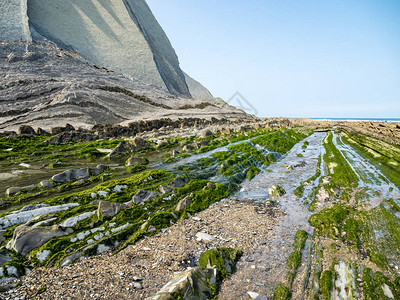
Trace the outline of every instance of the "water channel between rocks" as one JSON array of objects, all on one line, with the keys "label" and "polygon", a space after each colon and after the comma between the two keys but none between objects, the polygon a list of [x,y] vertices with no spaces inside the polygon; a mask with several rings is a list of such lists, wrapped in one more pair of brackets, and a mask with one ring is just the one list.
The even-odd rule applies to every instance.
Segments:
[{"label": "water channel between rocks", "polygon": [[[232,295],[245,299],[247,295],[241,294],[237,296],[238,291],[243,291],[240,285],[245,284],[248,290],[271,296],[273,292],[273,288],[283,280],[286,273],[286,262],[289,255],[292,251],[292,245],[295,233],[300,229],[312,234],[312,228],[307,221],[311,214],[301,201],[293,193],[294,189],[303,181],[315,175],[319,155],[323,154],[323,140],[327,133],[316,133],[306,139],[310,144],[306,149],[302,149],[303,142],[296,144],[287,155],[251,180],[244,183],[241,190],[234,197],[241,199],[248,199],[258,201],[268,201],[268,188],[274,185],[282,186],[287,193],[278,200],[285,213],[272,230],[269,239],[263,242],[263,245],[254,245],[254,253],[242,257],[238,264],[238,271],[223,285],[219,299],[231,299]],[[300,274],[305,272],[305,265],[298,270]],[[305,248],[304,253],[309,251]],[[306,255],[302,256],[306,259]]]}]

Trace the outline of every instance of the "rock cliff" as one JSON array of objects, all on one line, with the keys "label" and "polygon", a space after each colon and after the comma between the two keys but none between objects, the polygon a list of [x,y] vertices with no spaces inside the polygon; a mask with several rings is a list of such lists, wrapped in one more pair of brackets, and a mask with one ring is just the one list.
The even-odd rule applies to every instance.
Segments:
[{"label": "rock cliff", "polygon": [[144,0],[21,0],[21,1],[0,1],[0,73],[5,75],[0,77],[0,130],[14,129],[23,123],[46,128],[60,124],[70,123],[76,126],[110,123],[115,124],[144,119],[191,117],[192,116],[208,118],[215,117],[236,118],[245,116],[243,112],[215,100],[208,90],[181,70],[178,58],[169,40]]}]

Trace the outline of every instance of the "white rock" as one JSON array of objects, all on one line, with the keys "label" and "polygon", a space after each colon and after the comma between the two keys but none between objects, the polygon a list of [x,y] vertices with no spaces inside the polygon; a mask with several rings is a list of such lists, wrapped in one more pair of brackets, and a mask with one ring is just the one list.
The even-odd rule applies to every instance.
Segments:
[{"label": "white rock", "polygon": [[102,233],[100,233],[94,236],[95,241],[96,240],[99,240],[104,237],[104,234]]},{"label": "white rock", "polygon": [[18,271],[16,267],[14,266],[9,265],[7,266],[6,267],[8,276],[9,276],[13,275],[17,277],[18,275]]},{"label": "white rock", "polygon": [[99,190],[98,195],[103,197],[107,197],[108,193],[109,192],[104,191],[100,191]]},{"label": "white rock", "polygon": [[131,225],[130,223],[127,223],[119,227],[111,229],[111,232],[114,233],[118,231],[122,230]]},{"label": "white rock", "polygon": [[61,226],[66,228],[67,227],[72,227],[76,226],[78,222],[85,219],[90,217],[96,213],[96,211],[92,212],[89,212],[81,214],[77,216],[72,217],[62,222],[60,225]]},{"label": "white rock", "polygon": [[51,251],[49,250],[44,250],[42,251],[37,253],[37,257],[40,262],[43,263],[48,257],[51,253]]},{"label": "white rock", "polygon": [[91,244],[95,242],[94,241],[93,239],[88,239],[87,242],[87,244]]},{"label": "white rock", "polygon": [[119,192],[123,190],[123,189],[127,189],[127,185],[118,185],[114,187],[113,190],[115,192]]},{"label": "white rock", "polygon": [[80,205],[77,203],[69,203],[71,204],[57,205],[59,206],[43,207],[26,211],[22,211],[4,216],[4,217],[0,218],[0,229],[6,228],[14,225],[19,224],[25,223],[35,217],[48,214],[66,210]]},{"label": "white rock", "polygon": [[100,254],[106,252],[112,248],[103,244],[99,244],[97,250],[97,254]]},{"label": "white rock", "polygon": [[214,242],[216,240],[215,237],[209,234],[202,232],[198,232],[196,235],[196,240],[199,241],[210,242]]}]

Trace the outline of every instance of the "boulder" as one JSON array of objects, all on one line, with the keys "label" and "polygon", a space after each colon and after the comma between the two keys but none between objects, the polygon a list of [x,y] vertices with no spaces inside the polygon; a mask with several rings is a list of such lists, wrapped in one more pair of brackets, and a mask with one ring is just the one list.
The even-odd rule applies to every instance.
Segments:
[{"label": "boulder", "polygon": [[58,174],[57,174],[52,177],[52,180],[55,182],[69,182],[71,179],[75,171],[70,169]]},{"label": "boulder", "polygon": [[139,190],[132,198],[132,203],[137,204],[139,204],[148,201],[154,200],[160,193],[152,191],[144,190]]},{"label": "boulder", "polygon": [[6,195],[9,197],[13,196],[23,190],[22,189],[21,187],[11,187],[6,190]]},{"label": "boulder", "polygon": [[207,129],[205,130],[203,130],[200,134],[200,138],[206,138],[213,135],[214,134],[210,131],[212,130]]},{"label": "boulder", "polygon": [[191,201],[192,198],[189,196],[187,196],[181,200],[177,205],[175,209],[176,211],[180,211],[191,205],[192,202]]},{"label": "boulder", "polygon": [[131,143],[136,151],[141,151],[150,149],[154,149],[153,148],[150,143],[145,140],[144,139],[139,137],[135,137]]},{"label": "boulder", "polygon": [[51,239],[71,234],[73,231],[69,230],[71,229],[64,230],[60,227],[56,225],[51,227],[36,227],[22,226],[18,227],[14,230],[13,237],[7,245],[7,249],[12,249],[24,256],[27,256],[32,250],[37,248],[41,246]]},{"label": "boulder", "polygon": [[98,165],[97,164],[96,168],[90,168],[90,176],[97,176],[104,172],[108,167],[105,165],[100,165],[102,164]]},{"label": "boulder", "polygon": [[131,157],[127,160],[126,165],[126,166],[131,167],[139,165],[147,165],[149,162],[149,160],[145,158],[139,157]]},{"label": "boulder", "polygon": [[35,131],[34,130],[31,126],[25,125],[21,125],[18,129],[18,134],[21,135],[35,135]]},{"label": "boulder", "polygon": [[171,185],[173,188],[177,188],[182,187],[189,181],[188,178],[185,178],[183,179],[179,177],[177,178],[173,181],[172,181]]},{"label": "boulder", "polygon": [[48,188],[54,185],[55,184],[51,181],[47,180],[44,180],[40,182],[39,185],[44,188]]},{"label": "boulder", "polygon": [[110,217],[114,216],[120,212],[122,210],[127,208],[127,206],[125,204],[113,203],[105,201],[100,201],[98,206],[97,215],[99,219],[102,219],[104,217]]},{"label": "boulder", "polygon": [[215,237],[209,234],[202,232],[198,232],[196,235],[196,240],[198,241],[202,241],[207,243],[208,242],[213,242],[217,239]]},{"label": "boulder", "polygon": [[184,295],[184,299],[190,299],[203,300],[210,299],[210,295],[213,295],[213,290],[215,290],[217,283],[217,270],[212,268],[208,268],[196,267],[183,272],[177,274],[155,295],[151,297],[146,298],[146,300],[172,300],[176,298],[170,294]]},{"label": "boulder", "polygon": [[125,141],[121,141],[107,156],[110,158],[114,158],[123,155],[125,155],[132,152],[132,149],[129,147],[127,142]]}]

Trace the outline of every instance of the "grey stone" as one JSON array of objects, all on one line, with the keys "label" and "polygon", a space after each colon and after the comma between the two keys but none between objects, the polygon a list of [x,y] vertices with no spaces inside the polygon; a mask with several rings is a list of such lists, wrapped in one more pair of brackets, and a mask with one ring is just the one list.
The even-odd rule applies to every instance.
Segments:
[{"label": "grey stone", "polygon": [[216,240],[215,237],[209,234],[202,232],[198,232],[196,235],[196,240],[199,241],[210,242],[214,242]]},{"label": "grey stone", "polygon": [[132,198],[132,202],[135,204],[139,204],[148,201],[154,200],[160,193],[154,192],[155,191],[139,190]]},{"label": "grey stone", "polygon": [[124,141],[121,141],[107,156],[110,158],[114,158],[119,156],[128,154],[129,153],[133,151],[128,147],[128,143]]},{"label": "grey stone", "polygon": [[207,129],[205,130],[200,133],[200,138],[205,138],[213,135],[214,134],[210,131],[212,130]]},{"label": "grey stone", "polygon": [[191,205],[191,198],[190,196],[186,196],[186,197],[181,200],[180,200],[175,209],[176,211],[180,211]]},{"label": "grey stone", "polygon": [[44,180],[40,182],[39,185],[45,188],[48,188],[53,186],[55,184],[51,181],[47,180]]},{"label": "grey stone", "polygon": [[127,160],[126,165],[126,166],[130,167],[138,165],[147,165],[149,163],[148,159],[140,157],[131,157]]},{"label": "grey stone", "polygon": [[77,203],[70,203],[56,206],[45,207],[41,207],[28,210],[23,210],[12,213],[0,218],[0,229],[8,228],[9,227],[18,224],[26,223],[27,222],[35,217],[66,210],[80,205]]},{"label": "grey stone", "polygon": [[114,216],[120,212],[121,211],[127,208],[127,207],[125,204],[113,203],[105,201],[100,201],[98,206],[97,215],[100,220],[103,217],[110,217]]},{"label": "grey stone", "polygon": [[268,300],[268,297],[264,295],[253,292],[247,292],[247,294],[249,298],[249,299],[258,300]]},{"label": "grey stone", "polygon": [[141,151],[150,149],[154,149],[153,148],[150,143],[145,140],[144,139],[139,137],[135,137],[132,141],[132,145],[133,145],[135,150],[137,151]]},{"label": "grey stone", "polygon": [[71,227],[75,227],[79,221],[83,220],[90,217],[96,213],[97,212],[87,212],[67,219],[60,224],[61,227],[66,228]]},{"label": "grey stone", "polygon": [[208,268],[196,267],[180,273],[176,274],[156,295],[146,298],[146,300],[169,300],[173,299],[171,296],[172,293],[180,294],[181,295],[185,295],[185,299],[193,299],[204,300],[209,299],[209,295],[212,294],[211,286],[217,284],[217,270],[213,268]]},{"label": "grey stone", "polygon": [[28,255],[30,251],[41,246],[51,239],[57,237],[65,236],[71,233],[63,230],[58,226],[46,227],[35,227],[21,226],[14,229],[13,237],[7,245],[9,249],[12,249],[24,256]]},{"label": "grey stone", "polygon": [[176,188],[183,187],[187,182],[187,178],[183,179],[179,177],[175,179],[171,184],[172,187]]},{"label": "grey stone", "polygon": [[6,190],[6,195],[10,197],[13,196],[23,190],[22,189],[21,187],[11,187]]}]

